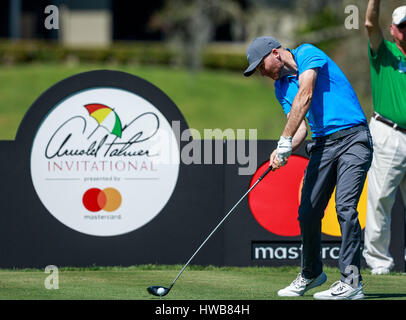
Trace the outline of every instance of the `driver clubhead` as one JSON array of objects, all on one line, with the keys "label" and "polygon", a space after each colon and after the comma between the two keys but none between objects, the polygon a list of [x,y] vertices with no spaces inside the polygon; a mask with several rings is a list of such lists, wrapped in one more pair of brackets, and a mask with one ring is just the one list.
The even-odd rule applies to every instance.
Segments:
[{"label": "driver clubhead", "polygon": [[168,288],[160,286],[151,286],[147,288],[147,291],[152,295],[160,297],[164,296],[168,294],[170,290],[170,288]]}]

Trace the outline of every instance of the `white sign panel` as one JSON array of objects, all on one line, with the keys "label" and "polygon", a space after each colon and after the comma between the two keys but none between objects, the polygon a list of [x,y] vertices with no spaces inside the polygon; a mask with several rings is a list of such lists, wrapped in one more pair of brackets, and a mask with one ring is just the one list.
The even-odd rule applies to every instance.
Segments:
[{"label": "white sign panel", "polygon": [[35,189],[42,203],[53,216],[68,227],[83,233],[96,236],[115,236],[136,230],[151,221],[165,206],[173,192],[178,178],[179,168],[179,148],[170,124],[160,111],[148,101],[132,92],[115,88],[91,88],[73,94],[53,107],[40,126],[33,141],[31,157],[31,174]]}]

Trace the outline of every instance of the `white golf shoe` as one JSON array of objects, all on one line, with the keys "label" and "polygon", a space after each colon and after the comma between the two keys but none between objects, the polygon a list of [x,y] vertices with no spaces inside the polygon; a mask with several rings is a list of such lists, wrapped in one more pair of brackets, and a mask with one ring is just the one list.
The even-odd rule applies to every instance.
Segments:
[{"label": "white golf shoe", "polygon": [[314,294],[314,298],[318,300],[356,300],[364,298],[363,288],[360,282],[357,288],[355,288],[348,284],[342,281],[337,281],[331,285],[330,289],[320,292]]},{"label": "white golf shoe", "polygon": [[389,268],[381,267],[376,267],[378,268],[374,268],[371,270],[371,274],[374,275],[385,275],[390,273],[390,269]]},{"label": "white golf shoe", "polygon": [[323,272],[317,277],[312,279],[307,279],[303,277],[301,273],[299,273],[298,277],[287,287],[278,291],[278,296],[283,297],[294,297],[301,296],[307,291],[317,286],[319,286],[323,284],[327,279],[327,275]]}]

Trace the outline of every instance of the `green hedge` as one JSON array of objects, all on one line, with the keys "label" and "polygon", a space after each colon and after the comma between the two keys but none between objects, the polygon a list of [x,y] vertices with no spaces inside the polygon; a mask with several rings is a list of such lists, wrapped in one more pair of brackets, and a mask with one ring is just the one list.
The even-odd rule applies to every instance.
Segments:
[{"label": "green hedge", "polygon": [[[137,64],[149,64],[172,65],[178,61],[176,54],[173,50],[169,49],[165,43],[116,43],[107,48],[78,48],[64,47],[55,43],[36,41],[21,41],[15,42],[4,40],[0,42],[0,64],[11,64],[37,62],[63,62],[70,61],[100,63]],[[229,52],[225,49],[221,51],[208,49],[202,53],[202,63],[205,68],[239,71],[245,69],[247,64],[244,52],[236,53],[234,49]]]},{"label": "green hedge", "polygon": [[208,49],[203,55],[203,63],[204,67],[208,68],[217,69],[223,69],[235,71],[244,71],[247,66],[247,61],[244,53],[240,54],[232,53],[226,53],[210,52]]},{"label": "green hedge", "polygon": [[101,62],[116,61],[123,64],[132,62],[145,63],[170,63],[173,53],[169,52],[163,45],[152,44],[132,45],[114,45],[108,48],[68,48],[56,44],[40,42],[30,42],[20,41],[18,42],[0,41],[0,63],[24,63],[37,61],[42,62],[60,62],[69,59],[75,59],[81,62]]}]

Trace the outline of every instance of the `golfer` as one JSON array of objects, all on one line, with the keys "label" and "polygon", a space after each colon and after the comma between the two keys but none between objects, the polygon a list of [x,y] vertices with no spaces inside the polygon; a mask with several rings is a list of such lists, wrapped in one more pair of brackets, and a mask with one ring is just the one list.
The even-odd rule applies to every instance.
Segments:
[{"label": "golfer", "polygon": [[323,271],[321,257],[321,222],[326,206],[336,186],[336,208],[342,236],[342,243],[339,256],[339,265],[341,276],[328,290],[314,294],[315,299],[360,299],[364,297],[360,273],[360,258],[361,230],[358,218],[357,206],[372,159],[372,141],[365,116],[354,91],[346,77],[336,64],[321,50],[310,44],[304,44],[292,50],[283,48],[277,40],[271,37],[258,37],[247,47],[248,68],[244,71],[244,76],[251,76],[257,69],[262,75],[275,79],[275,94],[287,116],[287,121],[277,146],[270,156],[270,164],[274,170],[286,164],[291,153],[297,149],[306,137],[306,117],[312,132],[312,141],[308,144],[306,149],[310,156],[304,179],[298,218],[301,230],[302,250],[301,274],[287,287],[278,291],[279,296],[301,296],[308,290],[322,284],[327,280]]},{"label": "golfer", "polygon": [[389,250],[391,235],[391,214],[398,185],[404,202],[406,205],[406,6],[397,7],[393,12],[390,32],[394,42],[387,41],[383,38],[382,31],[379,25],[379,10],[380,0],[370,0],[367,9],[365,26],[369,37],[369,56],[371,75],[371,82],[374,113],[370,123],[371,132],[374,142],[374,157],[368,177],[367,215],[365,231],[365,245],[364,256],[368,265],[372,270],[372,274],[376,275],[387,274],[394,266],[394,262]]}]

